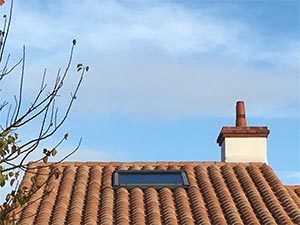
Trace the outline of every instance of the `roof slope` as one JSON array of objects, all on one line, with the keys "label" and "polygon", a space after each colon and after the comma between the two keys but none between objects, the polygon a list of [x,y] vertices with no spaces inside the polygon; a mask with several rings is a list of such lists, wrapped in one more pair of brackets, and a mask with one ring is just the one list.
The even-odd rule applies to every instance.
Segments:
[{"label": "roof slope", "polygon": [[[183,225],[188,224],[300,224],[300,191],[283,185],[270,167],[265,164],[198,162],[139,162],[131,163],[117,162],[105,163],[99,162],[77,163],[62,163],[49,167],[39,167],[33,171],[38,174],[37,181],[41,183],[48,179],[49,173],[57,168],[62,172],[61,176],[57,179],[53,176],[47,181],[47,185],[36,193],[35,201],[23,209],[20,215],[21,224],[35,224],[44,225],[48,222],[55,225],[66,224],[78,225],[83,224],[99,224],[103,225],[116,224],[135,224],[139,225],[148,224],[166,224],[170,225],[177,224]],[[112,184],[112,175],[115,169],[128,170],[177,170],[182,169],[186,171],[190,185],[186,189],[180,188],[173,190],[166,187],[159,190],[150,187],[144,190],[137,187],[129,191],[125,188],[113,189]],[[21,186],[29,186],[32,173],[26,172]],[[40,166],[45,164],[31,164],[32,167]],[[52,190],[48,195],[45,190]]]}]

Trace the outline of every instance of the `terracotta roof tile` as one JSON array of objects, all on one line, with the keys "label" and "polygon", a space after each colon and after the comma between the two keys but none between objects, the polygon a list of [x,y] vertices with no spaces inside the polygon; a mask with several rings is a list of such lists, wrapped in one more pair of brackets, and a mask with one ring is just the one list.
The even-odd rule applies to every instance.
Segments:
[{"label": "terracotta roof tile", "polygon": [[[109,225],[118,224],[122,225],[137,224],[159,225],[221,224],[300,224],[300,186],[284,186],[269,166],[261,163],[237,163],[203,162],[109,162],[66,162],[47,167],[43,164],[31,164],[23,179],[21,186],[30,188],[32,175],[37,175],[37,184],[47,183],[35,195],[30,204],[21,210],[19,215],[20,224],[35,224],[39,225],[50,224],[68,224]],[[114,170],[142,170],[182,170],[186,172],[189,184],[186,188],[181,187],[175,188],[164,187],[160,189],[136,187],[128,190],[124,187],[114,188],[112,184],[112,178]],[[58,169],[62,175],[57,179],[49,174]]]},{"label": "terracotta roof tile", "polygon": [[226,165],[221,167],[222,174],[224,178],[225,183],[227,184],[228,190],[231,194],[234,201],[239,212],[244,223],[245,224],[260,224],[247,197],[243,191],[241,185],[235,176],[233,169],[233,168],[228,165]]},{"label": "terracotta roof tile", "polygon": [[212,165],[208,167],[208,173],[211,181],[213,185],[215,191],[218,197],[220,203],[222,207],[224,213],[229,224],[243,224],[242,220],[239,215],[238,211],[236,207],[229,191],[227,188],[220,171],[219,168],[214,165]]},{"label": "terracotta roof tile", "polygon": [[234,169],[236,174],[248,199],[253,209],[261,224],[276,224],[275,220],[274,219],[263,201],[262,197],[259,192],[248,173],[247,172],[246,168],[241,166],[242,165],[238,165],[234,167]]},{"label": "terracotta roof tile", "polygon": [[207,170],[203,165],[198,165],[200,166],[196,166],[195,170],[196,176],[201,193],[202,192],[204,199],[205,203],[207,207],[210,219],[213,224],[226,224],[226,220],[223,213],[221,208],[216,194],[211,183],[208,175]]},{"label": "terracotta roof tile", "polygon": [[145,198],[146,210],[147,220],[147,224],[162,224],[161,218],[160,205],[157,191],[153,188],[149,188],[145,190]]},{"label": "terracotta roof tile", "polygon": [[288,192],[291,196],[291,197],[297,206],[300,208],[300,185],[292,185],[294,186],[288,185],[290,186],[285,186]]},{"label": "terracotta roof tile", "polygon": [[167,188],[162,188],[160,191],[160,198],[163,220],[163,224],[171,224],[169,225],[177,224],[177,216],[175,207],[174,203],[173,194],[171,190]]},{"label": "terracotta roof tile", "polygon": [[92,225],[93,224],[97,224],[97,219],[99,203],[100,196],[101,176],[101,167],[97,166],[92,166],[90,170],[89,179],[89,184],[87,188],[87,193],[85,198],[83,214],[83,224],[88,224]]}]

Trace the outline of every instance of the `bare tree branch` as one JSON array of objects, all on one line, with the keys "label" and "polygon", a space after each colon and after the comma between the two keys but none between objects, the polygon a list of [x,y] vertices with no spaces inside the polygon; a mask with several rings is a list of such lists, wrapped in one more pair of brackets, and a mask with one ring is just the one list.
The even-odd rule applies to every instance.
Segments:
[{"label": "bare tree branch", "polygon": [[[9,14],[8,21],[6,24],[6,17],[5,15],[4,31],[3,29],[4,35],[3,42],[1,42],[2,46],[1,44],[0,53],[0,64],[2,61],[2,59],[4,51],[4,47],[6,44],[6,43],[8,36],[9,31],[12,19],[13,11],[13,5],[14,1],[12,0],[11,2]],[[6,25],[7,23],[7,27]]]},{"label": "bare tree branch", "polygon": [[[80,138],[79,142],[75,149],[59,159],[55,163],[47,164],[48,158],[56,155],[58,149],[67,138],[69,134],[65,134],[53,147],[40,149],[40,145],[46,140],[52,138],[65,122],[77,97],[78,92],[84,77],[89,68],[81,63],[77,65],[77,72],[81,71],[77,82],[74,86],[67,104],[63,107],[59,108],[57,102],[59,96],[63,96],[63,90],[69,73],[71,68],[76,41],[74,38],[64,71],[59,68],[55,76],[53,86],[48,89],[48,85],[46,82],[47,68],[43,72],[41,82],[33,99],[27,99],[24,90],[24,86],[26,79],[25,72],[27,61],[25,66],[26,48],[23,46],[21,59],[9,66],[11,57],[9,53],[0,72],[0,94],[2,94],[1,83],[2,85],[4,80],[14,78],[14,76],[8,76],[18,72],[17,68],[21,68],[18,87],[17,94],[12,94],[8,99],[3,101],[0,105],[0,115],[4,115],[4,121],[0,120],[6,125],[0,125],[0,188],[9,184],[15,188],[7,196],[6,200],[0,207],[0,225],[3,225],[5,221],[14,221],[14,215],[20,212],[15,211],[26,202],[30,204],[36,200],[30,198],[39,190],[44,186],[53,175],[57,176],[56,172],[52,170],[55,165],[65,160],[76,152],[81,145],[82,139]],[[44,167],[51,167],[51,172],[46,181],[38,186],[32,186],[31,190],[19,190],[19,171],[25,171],[29,173],[29,158],[35,151],[40,151],[43,153],[40,157],[36,157],[32,162],[44,162],[44,165],[39,164],[39,168]],[[11,0],[9,15],[4,17],[3,31],[0,30],[0,67],[3,60],[8,36],[12,20],[13,6],[13,0]],[[23,140],[19,139],[24,127],[36,128],[37,133],[30,135]],[[29,101],[29,106],[24,105]]]}]

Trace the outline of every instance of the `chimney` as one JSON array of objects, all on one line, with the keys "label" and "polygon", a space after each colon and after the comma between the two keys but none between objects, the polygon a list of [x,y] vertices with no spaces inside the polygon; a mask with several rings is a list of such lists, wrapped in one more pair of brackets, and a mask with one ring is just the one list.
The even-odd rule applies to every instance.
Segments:
[{"label": "chimney", "polygon": [[221,158],[222,162],[262,162],[267,163],[267,139],[269,131],[267,126],[247,126],[245,106],[243,101],[238,101],[236,104],[236,127],[223,127],[217,139],[217,143],[221,146]]}]

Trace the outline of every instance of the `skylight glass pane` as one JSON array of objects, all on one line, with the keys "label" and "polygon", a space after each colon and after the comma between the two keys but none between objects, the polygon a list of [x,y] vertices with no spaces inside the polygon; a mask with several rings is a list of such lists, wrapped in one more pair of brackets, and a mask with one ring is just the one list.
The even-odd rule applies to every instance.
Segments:
[{"label": "skylight glass pane", "polygon": [[188,185],[186,175],[184,171],[144,171],[146,170],[138,171],[132,171],[128,170],[130,171],[117,171],[115,172],[114,181],[114,185],[117,186],[129,186],[133,187],[136,186],[140,187],[153,186],[184,186]]}]

